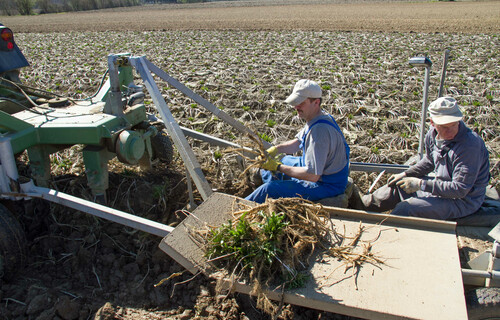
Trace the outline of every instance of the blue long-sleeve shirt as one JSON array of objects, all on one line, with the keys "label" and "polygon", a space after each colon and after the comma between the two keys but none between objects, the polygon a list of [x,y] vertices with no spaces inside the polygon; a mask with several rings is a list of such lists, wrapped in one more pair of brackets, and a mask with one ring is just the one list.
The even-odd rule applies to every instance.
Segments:
[{"label": "blue long-sleeve shirt", "polygon": [[[440,148],[436,144],[437,130],[431,126],[425,138],[426,155],[417,163],[406,171],[406,176],[422,177],[433,171],[435,172],[435,178],[424,182],[424,191],[428,192],[435,196],[452,199],[460,199],[459,206],[463,211],[461,215],[469,214],[476,211],[484,201],[486,188],[490,178],[489,155],[483,140],[477,134],[471,130],[460,120],[459,127],[459,131],[453,140],[445,141],[444,146]],[[448,152],[444,152],[442,148],[449,148]]]}]

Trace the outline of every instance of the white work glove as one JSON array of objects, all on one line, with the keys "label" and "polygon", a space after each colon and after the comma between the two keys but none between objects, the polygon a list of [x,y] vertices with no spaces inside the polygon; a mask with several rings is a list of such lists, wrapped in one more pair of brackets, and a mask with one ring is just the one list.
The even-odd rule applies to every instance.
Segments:
[{"label": "white work glove", "polygon": [[389,187],[393,187],[396,183],[405,177],[406,177],[406,175],[403,171],[402,173],[394,174],[389,177],[387,184]]},{"label": "white work glove", "polygon": [[403,191],[409,194],[413,193],[419,190],[421,190],[421,185],[422,179],[417,178],[413,177],[405,177],[396,183],[396,185],[400,187]]}]

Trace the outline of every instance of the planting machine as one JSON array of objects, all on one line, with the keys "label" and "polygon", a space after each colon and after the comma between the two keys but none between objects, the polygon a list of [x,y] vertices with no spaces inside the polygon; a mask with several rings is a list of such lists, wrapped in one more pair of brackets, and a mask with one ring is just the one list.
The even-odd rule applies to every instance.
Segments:
[{"label": "planting machine", "polygon": [[[171,157],[174,144],[185,164],[191,203],[194,209],[191,180],[205,202],[197,208],[199,217],[208,221],[224,221],[233,203],[242,199],[213,192],[185,136],[223,147],[240,147],[233,143],[178,126],[153,78],[153,73],[239,131],[257,137],[252,131],[191,90],[143,57],[120,54],[108,56],[107,82],[103,82],[98,92],[89,99],[76,101],[23,85],[19,78],[19,70],[29,64],[15,43],[12,30],[0,24],[0,276],[7,280],[24,260],[24,232],[11,210],[11,203],[36,198],[56,203],[162,237],[160,247],[191,272],[198,272],[198,267],[206,262],[189,243],[182,226],[175,228],[107,207],[106,202],[106,190],[108,186],[108,161],[116,156],[121,162],[148,167],[152,157],[157,156],[168,162]],[[461,269],[456,248],[456,223],[368,214],[361,211],[346,209],[346,194],[337,199],[330,199],[324,202],[345,208],[328,207],[332,215],[357,224],[361,222],[378,224],[382,221],[402,231],[387,238],[385,256],[392,256],[397,267],[372,271],[367,285],[371,290],[354,290],[351,283],[344,292],[341,283],[332,291],[322,291],[317,284],[309,283],[305,290],[276,295],[276,299],[282,299],[286,302],[364,318],[425,318],[433,314],[453,316],[454,319],[467,317],[463,285],[476,287],[476,298],[468,301],[470,315],[474,312],[487,316],[500,316],[497,308],[498,298],[492,298],[498,291],[500,245],[500,225],[493,228],[490,215],[486,225],[494,242],[493,248],[469,263],[470,267]],[[96,201],[89,201],[49,188],[50,168],[50,154],[75,145],[83,145],[83,156],[87,181]],[[351,163],[351,170],[377,172],[384,173],[394,173],[404,171],[408,166],[366,163]],[[422,109],[422,129],[426,118],[427,91],[431,61],[426,57],[410,58],[410,64],[424,67],[426,71]],[[145,111],[143,86],[135,85],[133,74],[135,68],[153,101],[160,118]],[[19,175],[16,163],[16,155],[27,150],[31,175],[29,179]],[[313,265],[311,281],[319,274],[327,272],[317,264]],[[234,289],[249,294],[248,286],[239,283]],[[404,300],[411,290],[417,292],[410,302]],[[430,241],[437,241],[430,247],[421,247]],[[157,129],[157,122],[162,122],[165,129]],[[443,82],[446,63],[446,54],[442,77]],[[424,284],[428,290],[420,286],[424,281],[432,281]],[[394,283],[394,287],[388,288],[386,283]],[[371,298],[382,295],[381,301]],[[420,146],[418,157],[423,154]],[[383,294],[392,290],[393,294]]]}]

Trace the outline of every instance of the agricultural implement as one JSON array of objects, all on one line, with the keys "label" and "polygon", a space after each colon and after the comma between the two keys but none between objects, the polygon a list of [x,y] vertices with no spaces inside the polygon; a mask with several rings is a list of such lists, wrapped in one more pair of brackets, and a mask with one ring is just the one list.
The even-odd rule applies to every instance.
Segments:
[{"label": "agricultural implement", "polygon": [[[153,74],[165,81],[242,133],[258,137],[255,133],[191,90],[143,57],[120,54],[108,56],[108,77],[95,95],[86,100],[79,101],[58,97],[43,91],[24,86],[19,80],[19,69],[29,64],[15,43],[11,29],[0,25],[0,175],[0,254],[0,275],[7,279],[24,260],[24,232],[8,208],[10,202],[36,198],[56,203],[161,237],[160,248],[191,272],[196,273],[207,263],[201,253],[186,236],[186,225],[199,223],[191,217],[175,228],[107,207],[106,202],[106,190],[108,186],[108,161],[116,156],[121,162],[148,168],[152,157],[157,156],[168,162],[171,157],[173,142],[185,164],[191,207],[197,207],[193,200],[191,181],[193,181],[204,202],[194,211],[202,221],[219,224],[226,220],[234,203],[242,203],[243,199],[213,192],[186,138],[190,137],[223,147],[240,147],[234,143],[179,126],[172,115],[153,78]],[[464,292],[464,284],[486,289],[498,286],[500,227],[494,227],[489,234],[495,241],[492,249],[470,262],[474,269],[461,269],[456,246],[456,223],[368,214],[361,211],[346,209],[346,194],[337,199],[328,199],[325,204],[337,203],[337,208],[328,206],[332,219],[342,220],[347,230],[360,222],[380,227],[380,221],[391,228],[381,238],[379,249],[395,261],[390,269],[363,271],[363,290],[354,290],[350,281],[342,282],[323,291],[316,283],[336,261],[312,264],[310,272],[312,277],[305,288],[282,294],[271,291],[269,297],[289,303],[365,318],[467,318],[467,313]],[[87,180],[95,201],[89,201],[48,188],[50,175],[50,154],[77,144],[84,145],[82,150]],[[352,162],[351,171],[398,173],[409,166]],[[432,64],[427,57],[417,57],[410,60],[411,65],[426,67],[422,111],[422,129],[424,124],[427,99],[428,73]],[[143,86],[134,84],[133,69],[139,74],[161,118],[145,111]],[[33,179],[19,176],[15,156],[26,150]],[[238,282],[233,289],[245,293],[250,293],[249,286]],[[428,247],[433,247],[433,260],[429,263]],[[431,282],[441,284],[435,288],[429,285]],[[163,123],[164,129],[152,124]],[[435,251],[435,243],[440,243],[439,250]]]}]

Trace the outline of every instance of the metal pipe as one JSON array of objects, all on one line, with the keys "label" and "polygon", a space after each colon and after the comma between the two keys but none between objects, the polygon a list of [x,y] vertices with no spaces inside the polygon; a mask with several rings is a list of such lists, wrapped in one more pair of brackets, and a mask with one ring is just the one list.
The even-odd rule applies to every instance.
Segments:
[{"label": "metal pipe", "polygon": [[0,161],[0,192],[9,192],[11,191],[9,187],[8,180],[5,172],[4,171],[3,167]]},{"label": "metal pipe", "polygon": [[447,64],[450,51],[449,49],[446,49],[444,55],[443,61],[443,65],[441,73],[440,85],[438,93],[438,98],[441,97],[442,97],[444,84],[446,73]]},{"label": "metal pipe", "polygon": [[420,137],[418,150],[419,158],[422,159],[423,157],[424,142],[425,132],[425,128],[427,109],[428,91],[430,75],[430,66],[425,66],[425,70],[424,93],[422,105],[421,120]]},{"label": "metal pipe", "polygon": [[491,272],[483,270],[465,269],[461,268],[462,274],[462,276],[465,277],[479,278],[488,279],[492,279],[496,280],[500,279],[500,272],[498,271],[491,271]]},{"label": "metal pipe", "polygon": [[20,190],[18,181],[19,177],[12,147],[10,138],[5,138],[0,138],[0,162],[2,166],[4,174],[4,183],[7,183],[7,192],[11,191],[16,192]]},{"label": "metal pipe", "polygon": [[106,103],[105,109],[106,113],[111,114],[117,116],[124,116],[123,110],[121,89],[120,86],[118,69],[116,63],[119,56],[113,55],[108,55],[108,65],[109,75],[110,89]]},{"label": "metal pipe", "polygon": [[7,195],[18,197],[40,198],[78,210],[107,220],[151,234],[164,237],[173,231],[173,227],[140,217],[79,198],[51,189],[34,186],[32,182],[29,184],[23,184],[23,192],[11,193],[7,193]]}]

